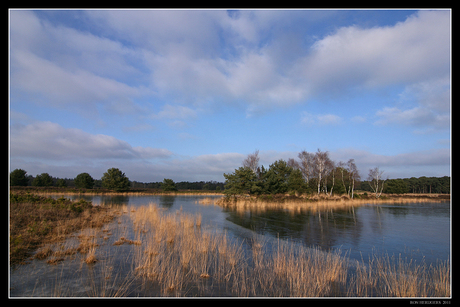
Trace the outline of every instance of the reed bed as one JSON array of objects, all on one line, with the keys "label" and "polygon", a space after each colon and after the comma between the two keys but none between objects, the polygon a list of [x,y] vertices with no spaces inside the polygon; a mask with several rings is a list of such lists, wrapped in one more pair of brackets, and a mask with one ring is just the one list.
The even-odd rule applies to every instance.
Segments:
[{"label": "reed bed", "polygon": [[136,274],[145,284],[149,283],[157,287],[162,296],[244,296],[269,297],[286,296],[301,297],[368,296],[423,297],[427,296],[444,297],[450,296],[450,276],[449,263],[445,262],[430,266],[413,263],[406,259],[377,256],[370,258],[368,263],[362,262],[356,264],[354,270],[350,270],[350,259],[339,250],[326,252],[316,248],[309,248],[293,242],[282,240],[268,244],[262,237],[255,235],[253,239],[241,243],[231,240],[226,233],[217,233],[199,226],[199,216],[181,212],[171,213],[165,212],[154,204],[148,206],[138,207],[130,216],[136,229],[136,237],[143,243],[136,248],[133,266]]},{"label": "reed bed", "polygon": [[[259,235],[244,241],[233,239],[225,232],[217,232],[208,226],[202,226],[202,215],[186,213],[181,210],[170,212],[152,203],[145,206],[120,208],[113,216],[125,214],[118,223],[81,230],[69,244],[59,246],[45,245],[34,255],[38,259],[48,259],[50,265],[65,265],[64,258],[73,255],[79,258],[81,274],[87,273],[85,290],[86,296],[126,296],[130,295],[181,296],[290,297],[451,297],[451,274],[449,261],[443,261],[427,266],[424,262],[416,263],[409,259],[385,255],[371,255],[368,260],[352,261],[340,249],[324,251],[319,248],[309,248],[289,240],[269,240]],[[56,281],[55,296],[74,296],[71,291],[60,287]],[[110,238],[114,238],[107,244],[111,247],[105,256],[97,248]],[[115,256],[128,253],[123,263],[115,262]],[[121,266],[126,268],[116,272]]]},{"label": "reed bed", "polygon": [[410,259],[399,257],[385,255],[383,256],[373,255],[369,257],[368,263],[363,262],[357,262],[356,267],[356,273],[350,278],[349,285],[347,289],[347,296],[364,297],[451,297],[450,276],[450,261],[439,261],[435,264],[428,266],[423,262],[417,264]]},{"label": "reed bed", "polygon": [[407,197],[361,198],[352,199],[347,196],[335,196],[329,197],[316,195],[309,198],[284,198],[276,200],[272,200],[254,197],[244,197],[222,198],[215,201],[214,204],[225,208],[229,208],[238,211],[253,210],[262,212],[268,210],[287,210],[294,213],[307,210],[315,212],[331,209],[344,209],[348,207],[388,203],[393,204],[424,203],[422,202],[442,202],[449,201],[449,199],[445,199],[433,197]]}]

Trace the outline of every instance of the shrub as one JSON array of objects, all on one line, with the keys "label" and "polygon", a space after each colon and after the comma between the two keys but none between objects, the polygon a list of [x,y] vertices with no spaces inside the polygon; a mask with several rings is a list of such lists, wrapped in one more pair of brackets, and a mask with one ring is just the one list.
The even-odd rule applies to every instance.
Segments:
[{"label": "shrub", "polygon": [[80,173],[80,174],[76,176],[74,180],[75,184],[76,187],[79,188],[92,189],[94,185],[94,179],[87,173]]},{"label": "shrub", "polygon": [[125,176],[125,175],[122,171],[117,168],[112,168],[107,170],[103,175],[101,179],[102,183],[102,186],[107,189],[118,191],[128,190],[130,186],[129,178]]},{"label": "shrub", "polygon": [[27,171],[20,169],[16,169],[10,173],[10,185],[13,186],[27,186],[28,184],[28,179],[26,176]]}]

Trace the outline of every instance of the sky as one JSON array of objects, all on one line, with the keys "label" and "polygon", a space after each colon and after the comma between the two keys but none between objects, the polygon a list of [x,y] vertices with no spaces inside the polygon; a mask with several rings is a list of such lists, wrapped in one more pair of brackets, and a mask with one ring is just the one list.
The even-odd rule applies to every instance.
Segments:
[{"label": "sky", "polygon": [[154,183],[168,177],[176,181],[224,181],[223,173],[230,173],[240,166],[247,155],[259,149],[260,163],[266,167],[279,159],[297,158],[299,151],[327,151],[335,162],[355,159],[362,178],[366,179],[370,168],[379,167],[389,179],[425,176],[451,176],[451,10],[211,10],[9,10],[9,127],[10,171],[20,167],[33,176],[45,172],[55,177],[72,178],[85,171],[98,180],[108,168],[117,167],[131,180]]}]

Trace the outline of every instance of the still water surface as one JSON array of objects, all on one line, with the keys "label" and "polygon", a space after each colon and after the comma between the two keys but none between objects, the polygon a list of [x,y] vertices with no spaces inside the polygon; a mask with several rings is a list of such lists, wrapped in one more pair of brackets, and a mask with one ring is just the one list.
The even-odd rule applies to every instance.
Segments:
[{"label": "still water surface", "polygon": [[[279,238],[291,240],[307,246],[317,246],[326,251],[330,249],[340,248],[350,259],[365,260],[374,253],[379,255],[384,254],[406,257],[418,261],[424,260],[428,265],[437,261],[450,259],[450,203],[383,204],[353,207],[319,212],[305,211],[301,213],[294,213],[278,210],[260,212],[250,211],[239,212],[212,205],[201,205],[197,202],[204,197],[222,197],[220,196],[64,196],[73,199],[83,198],[92,201],[94,205],[107,204],[138,206],[154,203],[169,211],[181,210],[190,213],[198,213],[202,215],[202,226],[221,232],[226,232],[230,239],[240,241],[244,245],[257,233],[269,242],[273,242]],[[30,264],[11,271],[12,296],[47,295],[54,289],[41,289],[37,278],[55,278],[60,266],[50,266],[43,261],[33,260]],[[106,244],[104,252],[109,256],[115,248],[110,244]],[[123,246],[128,254],[120,257],[129,259],[130,245]],[[60,270],[72,270],[71,266],[62,266]],[[127,263],[125,270],[128,271],[132,269]],[[62,276],[68,274],[62,271],[58,274]],[[119,256],[120,247],[116,247]],[[72,294],[79,295],[73,289]],[[121,267],[119,263],[113,266]]]},{"label": "still water surface", "polygon": [[[85,196],[87,200],[91,200],[95,204],[125,204],[135,206],[146,205],[151,201],[174,212],[182,207],[185,212],[202,214],[204,224],[212,226],[219,230],[225,230],[233,236],[245,239],[252,237],[253,232],[272,238],[291,239],[302,243],[308,246],[319,246],[324,249],[339,248],[347,251],[352,259],[361,259],[361,255],[365,258],[372,252],[393,254],[406,256],[418,260],[424,258],[427,263],[435,262],[436,259],[447,260],[450,255],[450,203],[385,204],[353,207],[346,209],[341,209],[318,212],[305,211],[301,213],[293,213],[281,210],[274,210],[262,212],[251,211],[241,212],[234,211],[211,205],[205,206],[198,204],[198,200],[205,196]],[[82,198],[79,196],[71,196],[75,198]],[[210,196],[217,198],[221,196]]]}]

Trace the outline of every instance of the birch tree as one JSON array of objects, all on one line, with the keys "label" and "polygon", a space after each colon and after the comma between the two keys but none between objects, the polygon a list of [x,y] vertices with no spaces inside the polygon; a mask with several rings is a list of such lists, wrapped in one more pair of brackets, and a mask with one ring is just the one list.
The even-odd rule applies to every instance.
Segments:
[{"label": "birch tree", "polygon": [[[320,194],[321,186],[321,184],[331,168],[332,162],[329,157],[329,153],[327,151],[323,152],[322,152],[319,148],[314,157],[315,167],[315,172],[318,183],[317,181],[318,194]],[[327,193],[327,188],[326,191]]]},{"label": "birch tree", "polygon": [[335,162],[331,160],[330,159],[329,169],[329,173],[332,174],[332,184],[330,192],[330,196],[332,196],[333,189],[335,184]]},{"label": "birch tree", "polygon": [[351,190],[351,197],[353,200],[354,194],[354,189],[355,181],[360,180],[360,176],[354,159],[349,159],[347,163],[348,169],[347,169],[349,177],[349,182],[348,195],[350,198],[350,188]]},{"label": "birch tree", "polygon": [[298,156],[300,160],[300,165],[299,167],[305,180],[307,185],[308,185],[310,179],[313,177],[314,173],[314,157],[315,155],[304,150],[304,151],[300,152]]},{"label": "birch tree", "polygon": [[372,190],[375,194],[375,197],[378,198],[381,196],[384,186],[384,182],[386,181],[382,179],[384,171],[380,171],[379,167],[375,167],[374,169],[370,169],[369,172],[368,178],[369,184]]},{"label": "birch tree", "polygon": [[247,167],[253,171],[256,175],[259,165],[259,161],[260,159],[258,155],[259,154],[259,150],[256,150],[253,154],[249,154],[245,160],[243,162],[243,167]]}]

